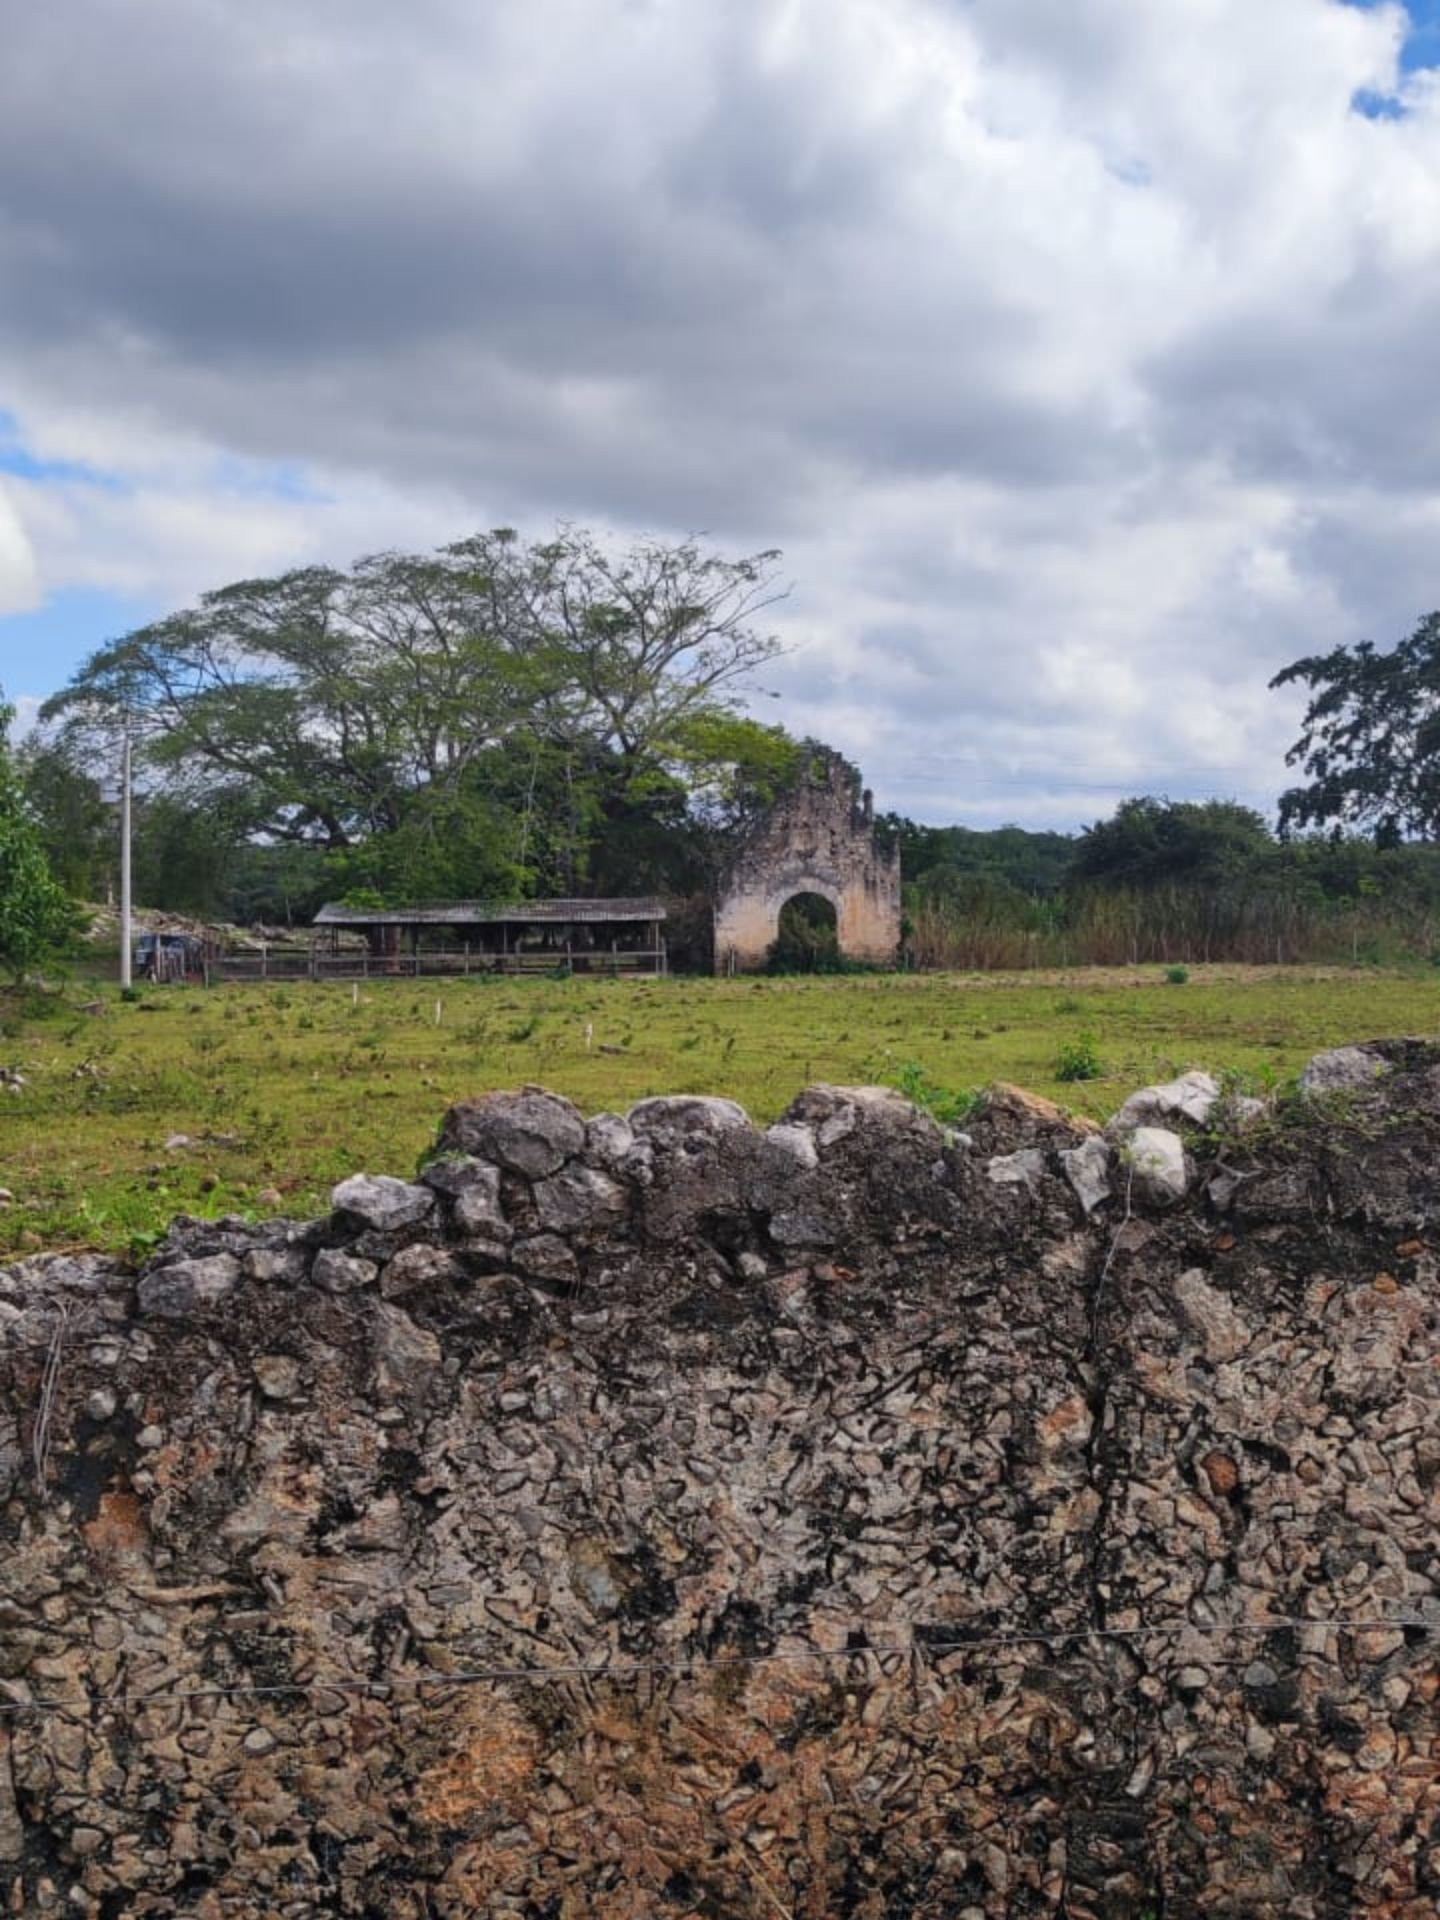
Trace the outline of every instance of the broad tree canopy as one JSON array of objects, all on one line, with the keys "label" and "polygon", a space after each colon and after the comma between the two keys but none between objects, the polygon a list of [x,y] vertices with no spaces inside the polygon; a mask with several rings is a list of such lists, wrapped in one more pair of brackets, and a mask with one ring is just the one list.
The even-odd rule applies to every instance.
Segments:
[{"label": "broad tree canopy", "polygon": [[1144,890],[1173,885],[1217,886],[1252,871],[1274,846],[1263,818],[1256,811],[1229,800],[1179,801],[1143,795],[1123,801],[1109,819],[1094,823],[1081,834],[1074,856],[1071,876],[1076,880]]},{"label": "broad tree canopy", "polygon": [[1413,837],[1432,839],[1440,829],[1440,613],[1431,613],[1393,650],[1381,653],[1369,640],[1294,661],[1271,681],[1272,688],[1300,682],[1311,691],[1300,737],[1287,754],[1287,765],[1302,767],[1308,783],[1290,788],[1280,798],[1281,833],[1309,827],[1367,831],[1383,846]]},{"label": "broad tree canopy", "polygon": [[671,836],[698,821],[688,808],[689,780],[702,758],[707,808],[727,793],[741,805],[751,761],[762,784],[786,737],[741,715],[737,698],[750,676],[779,650],[761,619],[779,596],[773,551],[731,559],[687,542],[645,540],[615,551],[584,530],[564,527],[551,539],[528,543],[509,530],[490,531],[428,555],[373,554],[346,571],[315,567],[227,586],[98,650],[42,713],[71,764],[84,766],[96,743],[128,726],[170,796],[267,848],[289,844],[327,854],[334,881],[400,895],[525,892],[537,887],[582,888],[605,861],[605,841]]}]

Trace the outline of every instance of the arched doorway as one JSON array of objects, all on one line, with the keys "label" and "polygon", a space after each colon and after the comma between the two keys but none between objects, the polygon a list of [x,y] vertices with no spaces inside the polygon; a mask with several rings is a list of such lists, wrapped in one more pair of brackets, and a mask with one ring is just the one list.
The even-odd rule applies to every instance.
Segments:
[{"label": "arched doorway", "polygon": [[899,842],[877,833],[870,796],[858,788],[854,771],[838,756],[821,754],[811,764],[805,778],[783,796],[758,823],[719,882],[714,903],[714,965],[721,974],[765,969],[772,961],[781,911],[801,894],[818,894],[834,912],[822,912],[823,926],[815,929],[813,913],[804,914],[813,931],[800,941],[799,963],[809,968],[821,967],[832,936],[839,959],[883,967],[895,964],[901,925]]},{"label": "arched doorway", "polygon": [[840,964],[837,908],[825,895],[810,891],[801,891],[788,898],[779,910],[776,937],[770,949],[769,962],[771,970],[785,972],[824,972],[837,970]]}]

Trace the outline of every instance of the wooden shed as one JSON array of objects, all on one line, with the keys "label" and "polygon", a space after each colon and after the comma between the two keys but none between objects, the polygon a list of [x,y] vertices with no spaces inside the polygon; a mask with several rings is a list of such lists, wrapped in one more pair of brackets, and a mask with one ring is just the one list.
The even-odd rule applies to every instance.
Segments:
[{"label": "wooden shed", "polygon": [[666,973],[665,905],[657,898],[538,899],[519,903],[441,902],[381,909],[327,903],[317,914],[316,970],[331,976],[345,969],[346,958],[367,963],[349,970],[423,974],[546,971],[567,967],[576,973]]}]

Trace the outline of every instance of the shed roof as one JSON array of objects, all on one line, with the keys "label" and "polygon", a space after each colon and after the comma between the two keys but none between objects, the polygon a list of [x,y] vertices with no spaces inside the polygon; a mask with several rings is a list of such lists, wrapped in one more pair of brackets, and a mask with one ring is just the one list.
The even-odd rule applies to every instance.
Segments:
[{"label": "shed roof", "polygon": [[489,924],[529,926],[633,922],[656,923],[666,919],[666,908],[658,898],[592,898],[535,900],[509,904],[467,901],[423,903],[407,907],[388,909],[351,907],[338,903],[325,903],[314,917],[316,926],[355,927],[390,926],[459,926]]}]

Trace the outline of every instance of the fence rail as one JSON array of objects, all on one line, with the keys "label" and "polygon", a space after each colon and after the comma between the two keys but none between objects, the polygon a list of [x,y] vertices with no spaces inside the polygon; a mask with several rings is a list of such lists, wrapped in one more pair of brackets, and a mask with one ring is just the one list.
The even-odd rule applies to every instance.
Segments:
[{"label": "fence rail", "polygon": [[668,957],[663,947],[625,950],[557,949],[502,953],[441,949],[376,955],[364,950],[333,952],[308,949],[272,948],[213,956],[206,962],[206,984],[248,981],[356,980],[361,979],[463,977],[491,974],[519,975],[553,974],[563,969],[588,976],[644,975],[658,977],[668,973]]}]

